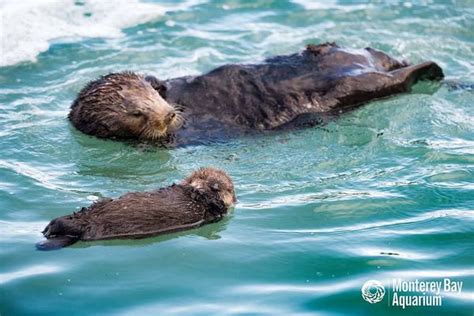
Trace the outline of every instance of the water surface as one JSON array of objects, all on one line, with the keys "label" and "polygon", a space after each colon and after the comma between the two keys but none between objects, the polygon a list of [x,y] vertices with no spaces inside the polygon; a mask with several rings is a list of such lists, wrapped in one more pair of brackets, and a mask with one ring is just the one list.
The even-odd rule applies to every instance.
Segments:
[{"label": "water surface", "polygon": [[[424,313],[435,315],[473,315],[474,106],[472,92],[420,84],[413,93],[371,103],[329,124],[291,133],[233,140],[227,143],[165,150],[96,139],[74,131],[66,118],[71,101],[86,82],[111,71],[132,70],[165,78],[205,72],[225,63],[254,62],[272,55],[294,53],[309,43],[336,41],[342,46],[357,48],[370,46],[413,61],[433,60],[442,66],[448,79],[474,82],[474,8],[471,1],[419,1],[393,5],[342,2],[278,1],[250,1],[122,2],[100,1],[32,2],[26,8],[7,0],[1,4],[11,8],[2,25],[8,41],[2,42],[2,63],[0,79],[0,315],[34,315],[263,314],[338,315],[357,314],[410,315]],[[210,165],[225,169],[234,178],[239,202],[228,220],[185,233],[142,240],[83,243],[55,252],[38,252],[33,245],[42,238],[40,232],[49,220],[106,196],[115,197],[129,191],[149,190],[176,182],[200,166]],[[443,297],[443,307],[407,308],[388,306],[388,298],[374,306],[362,300],[360,289],[366,280],[376,279],[389,288],[392,278],[435,281],[445,278],[464,282],[461,294]]]}]

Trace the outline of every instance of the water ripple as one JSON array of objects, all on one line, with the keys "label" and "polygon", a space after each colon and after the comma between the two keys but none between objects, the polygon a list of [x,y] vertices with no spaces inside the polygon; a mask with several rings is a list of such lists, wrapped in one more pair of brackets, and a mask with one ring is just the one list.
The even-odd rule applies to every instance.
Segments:
[{"label": "water ripple", "polygon": [[373,198],[380,199],[388,198],[403,197],[400,193],[371,190],[362,191],[343,189],[345,190],[326,190],[320,193],[299,194],[295,194],[284,196],[280,196],[263,201],[251,203],[246,203],[244,202],[239,204],[239,208],[244,209],[268,209],[283,206],[289,206],[306,205],[310,203],[319,202],[348,201],[356,199],[369,199]]},{"label": "water ripple", "polygon": [[[80,89],[89,81],[108,72],[131,70],[163,79],[206,72],[225,63],[255,63],[273,55],[295,53],[309,43],[335,41],[347,48],[373,47],[413,62],[432,60],[440,64],[450,82],[474,82],[473,45],[474,9],[464,1],[428,1],[362,4],[358,2],[289,0],[223,1],[119,1],[113,5],[98,0],[56,1],[5,1],[0,5],[20,8],[6,19],[8,55],[0,55],[0,64],[28,59],[37,60],[0,68],[0,228],[2,308],[8,314],[78,314],[232,314],[339,315],[367,313],[368,308],[390,313],[383,305],[370,306],[360,298],[360,288],[367,279],[377,279],[388,285],[391,278],[422,279],[456,278],[465,282],[462,295],[452,296],[439,312],[448,315],[472,311],[472,250],[474,159],[472,90],[452,89],[446,84],[417,83],[412,92],[368,104],[323,125],[303,130],[236,139],[223,143],[168,150],[97,139],[76,131],[66,120],[68,109]],[[182,235],[147,240],[83,243],[55,252],[35,252],[33,244],[41,239],[41,231],[50,220],[101,196],[118,196],[126,192],[148,190],[174,183],[204,164],[226,169],[235,181],[239,202],[229,219]],[[71,30],[73,38],[48,41]],[[90,21],[102,20],[93,28],[84,27]]]},{"label": "water ripple", "polygon": [[1,273],[0,276],[0,284],[3,284],[18,280],[18,279],[31,277],[45,274],[49,274],[58,272],[63,269],[58,266],[49,264],[47,265],[35,265],[19,270],[13,272]]},{"label": "water ripple", "polygon": [[23,162],[11,161],[0,160],[0,167],[5,169],[10,170],[18,174],[33,180],[35,181],[32,181],[48,189],[61,191],[63,189],[61,185],[55,184],[56,181],[59,176],[63,175],[63,173],[59,171],[49,167],[47,172],[39,169]]},{"label": "water ripple", "polygon": [[325,233],[331,233],[352,232],[370,230],[382,228],[392,228],[396,226],[421,222],[433,221],[434,220],[446,217],[459,219],[465,221],[474,221],[474,210],[447,209],[445,210],[440,210],[424,213],[420,215],[402,219],[382,221],[335,227],[319,229],[297,229],[287,230],[283,229],[275,230],[274,231],[282,233],[316,233],[320,234]]}]

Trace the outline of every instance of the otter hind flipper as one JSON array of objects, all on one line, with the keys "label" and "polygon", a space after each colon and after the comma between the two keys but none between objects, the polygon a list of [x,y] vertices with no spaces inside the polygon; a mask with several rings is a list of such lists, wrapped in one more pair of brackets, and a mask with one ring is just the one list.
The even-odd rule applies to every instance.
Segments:
[{"label": "otter hind flipper", "polygon": [[60,249],[71,245],[80,240],[76,237],[68,236],[57,236],[59,237],[54,237],[50,239],[45,240],[36,244],[36,248],[43,251],[54,250]]}]

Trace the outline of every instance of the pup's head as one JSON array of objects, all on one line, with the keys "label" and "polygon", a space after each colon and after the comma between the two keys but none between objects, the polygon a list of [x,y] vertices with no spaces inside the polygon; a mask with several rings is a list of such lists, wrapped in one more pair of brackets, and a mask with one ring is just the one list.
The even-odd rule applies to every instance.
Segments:
[{"label": "pup's head", "polygon": [[181,127],[182,121],[178,111],[170,104],[162,98],[152,84],[157,82],[150,82],[143,77],[131,72],[113,73],[103,76],[84,87],[72,105],[69,117],[74,126],[84,133],[103,138],[124,138],[148,140],[156,140],[164,137],[169,133]]},{"label": "pup's head", "polygon": [[200,168],[185,179],[183,181],[181,184],[186,185],[191,185],[196,189],[202,192],[209,193],[213,195],[217,195],[227,208],[231,206],[236,202],[236,198],[233,183],[230,177],[223,171],[213,168]]}]

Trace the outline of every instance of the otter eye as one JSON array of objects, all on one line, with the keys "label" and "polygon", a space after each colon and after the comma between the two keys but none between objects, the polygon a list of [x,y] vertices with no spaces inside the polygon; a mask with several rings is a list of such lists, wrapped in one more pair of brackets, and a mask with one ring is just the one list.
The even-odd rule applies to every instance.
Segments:
[{"label": "otter eye", "polygon": [[131,115],[135,117],[139,117],[143,115],[144,114],[140,111],[136,110],[136,111],[131,112]]}]

